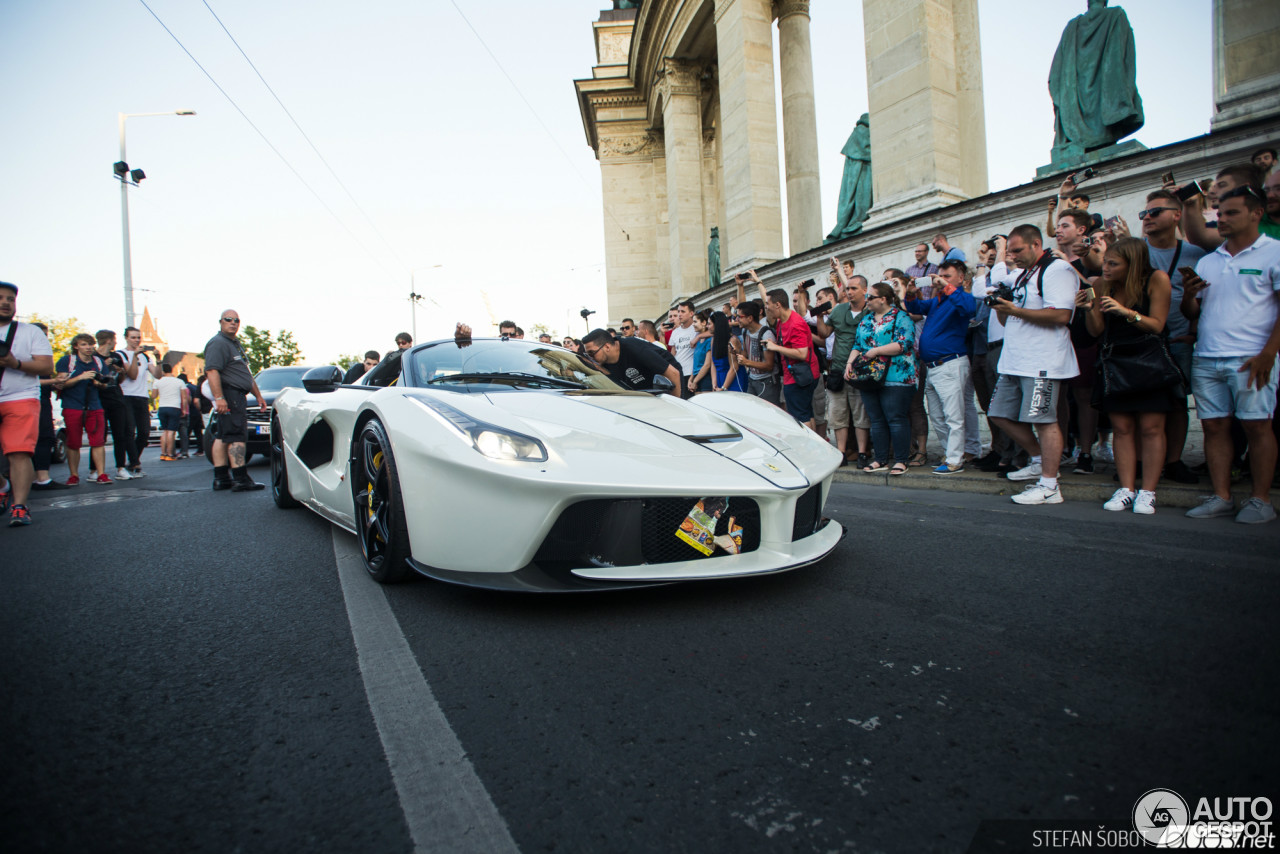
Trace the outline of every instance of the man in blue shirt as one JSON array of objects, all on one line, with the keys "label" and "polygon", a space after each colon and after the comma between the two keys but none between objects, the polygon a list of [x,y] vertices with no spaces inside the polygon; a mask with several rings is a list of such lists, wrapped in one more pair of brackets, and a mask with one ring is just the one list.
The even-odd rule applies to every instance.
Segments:
[{"label": "man in blue shirt", "polygon": [[945,451],[945,460],[933,473],[945,475],[963,471],[965,403],[965,392],[969,379],[966,337],[970,321],[976,314],[976,300],[963,287],[966,269],[962,261],[949,260],[941,263],[939,274],[933,277],[934,296],[920,300],[919,290],[912,285],[908,288],[904,305],[908,313],[926,316],[917,347],[918,360],[928,369],[925,384],[927,408],[934,431],[941,438]]},{"label": "man in blue shirt", "polygon": [[[950,261],[955,261],[966,262],[967,260],[965,253],[957,247],[953,247],[948,241],[946,235],[942,233],[938,233],[933,239],[932,245],[935,250],[943,254],[943,262]],[[940,269],[945,264],[940,264]]]}]

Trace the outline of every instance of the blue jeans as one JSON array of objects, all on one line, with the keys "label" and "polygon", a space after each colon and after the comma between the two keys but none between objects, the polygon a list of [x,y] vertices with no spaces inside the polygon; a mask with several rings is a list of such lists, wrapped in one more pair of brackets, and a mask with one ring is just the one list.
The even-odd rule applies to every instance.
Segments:
[{"label": "blue jeans", "polygon": [[871,423],[871,434],[876,461],[883,465],[887,463],[889,448],[892,443],[895,462],[905,464],[909,461],[911,444],[910,409],[916,389],[910,386],[894,386],[886,385],[878,390],[862,392],[863,403]]}]

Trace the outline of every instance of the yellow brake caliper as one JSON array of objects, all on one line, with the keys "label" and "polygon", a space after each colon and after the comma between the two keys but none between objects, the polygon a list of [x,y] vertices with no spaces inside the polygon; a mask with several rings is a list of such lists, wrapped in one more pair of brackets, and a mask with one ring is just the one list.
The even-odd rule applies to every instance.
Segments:
[{"label": "yellow brake caliper", "polygon": [[[369,485],[368,500],[368,507],[367,511],[369,520],[372,521],[374,517],[373,503],[374,489],[374,484],[371,477]],[[381,468],[383,461],[383,453],[380,451],[375,454],[373,461],[376,470]],[[382,536],[375,531],[375,537],[384,543],[385,541]]]}]

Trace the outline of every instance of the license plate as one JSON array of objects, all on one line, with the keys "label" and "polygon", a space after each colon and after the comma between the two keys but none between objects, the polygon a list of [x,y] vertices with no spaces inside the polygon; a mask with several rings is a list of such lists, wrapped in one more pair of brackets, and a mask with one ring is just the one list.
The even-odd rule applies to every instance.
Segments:
[{"label": "license plate", "polygon": [[255,431],[257,435],[268,435],[269,431],[269,425],[255,425]]}]

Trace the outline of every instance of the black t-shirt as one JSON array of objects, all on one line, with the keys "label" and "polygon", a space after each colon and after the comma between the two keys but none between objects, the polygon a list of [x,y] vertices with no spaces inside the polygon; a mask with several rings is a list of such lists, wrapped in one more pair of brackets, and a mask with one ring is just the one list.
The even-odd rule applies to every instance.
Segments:
[{"label": "black t-shirt", "polygon": [[679,362],[666,349],[639,338],[619,338],[620,351],[618,362],[606,366],[612,379],[625,387],[635,390],[647,390],[653,388],[652,378],[656,375],[664,375],[669,367],[673,367],[682,374]]},{"label": "black t-shirt", "polygon": [[343,378],[342,384],[352,384],[366,373],[367,370],[362,360],[351,365],[346,372]]}]

